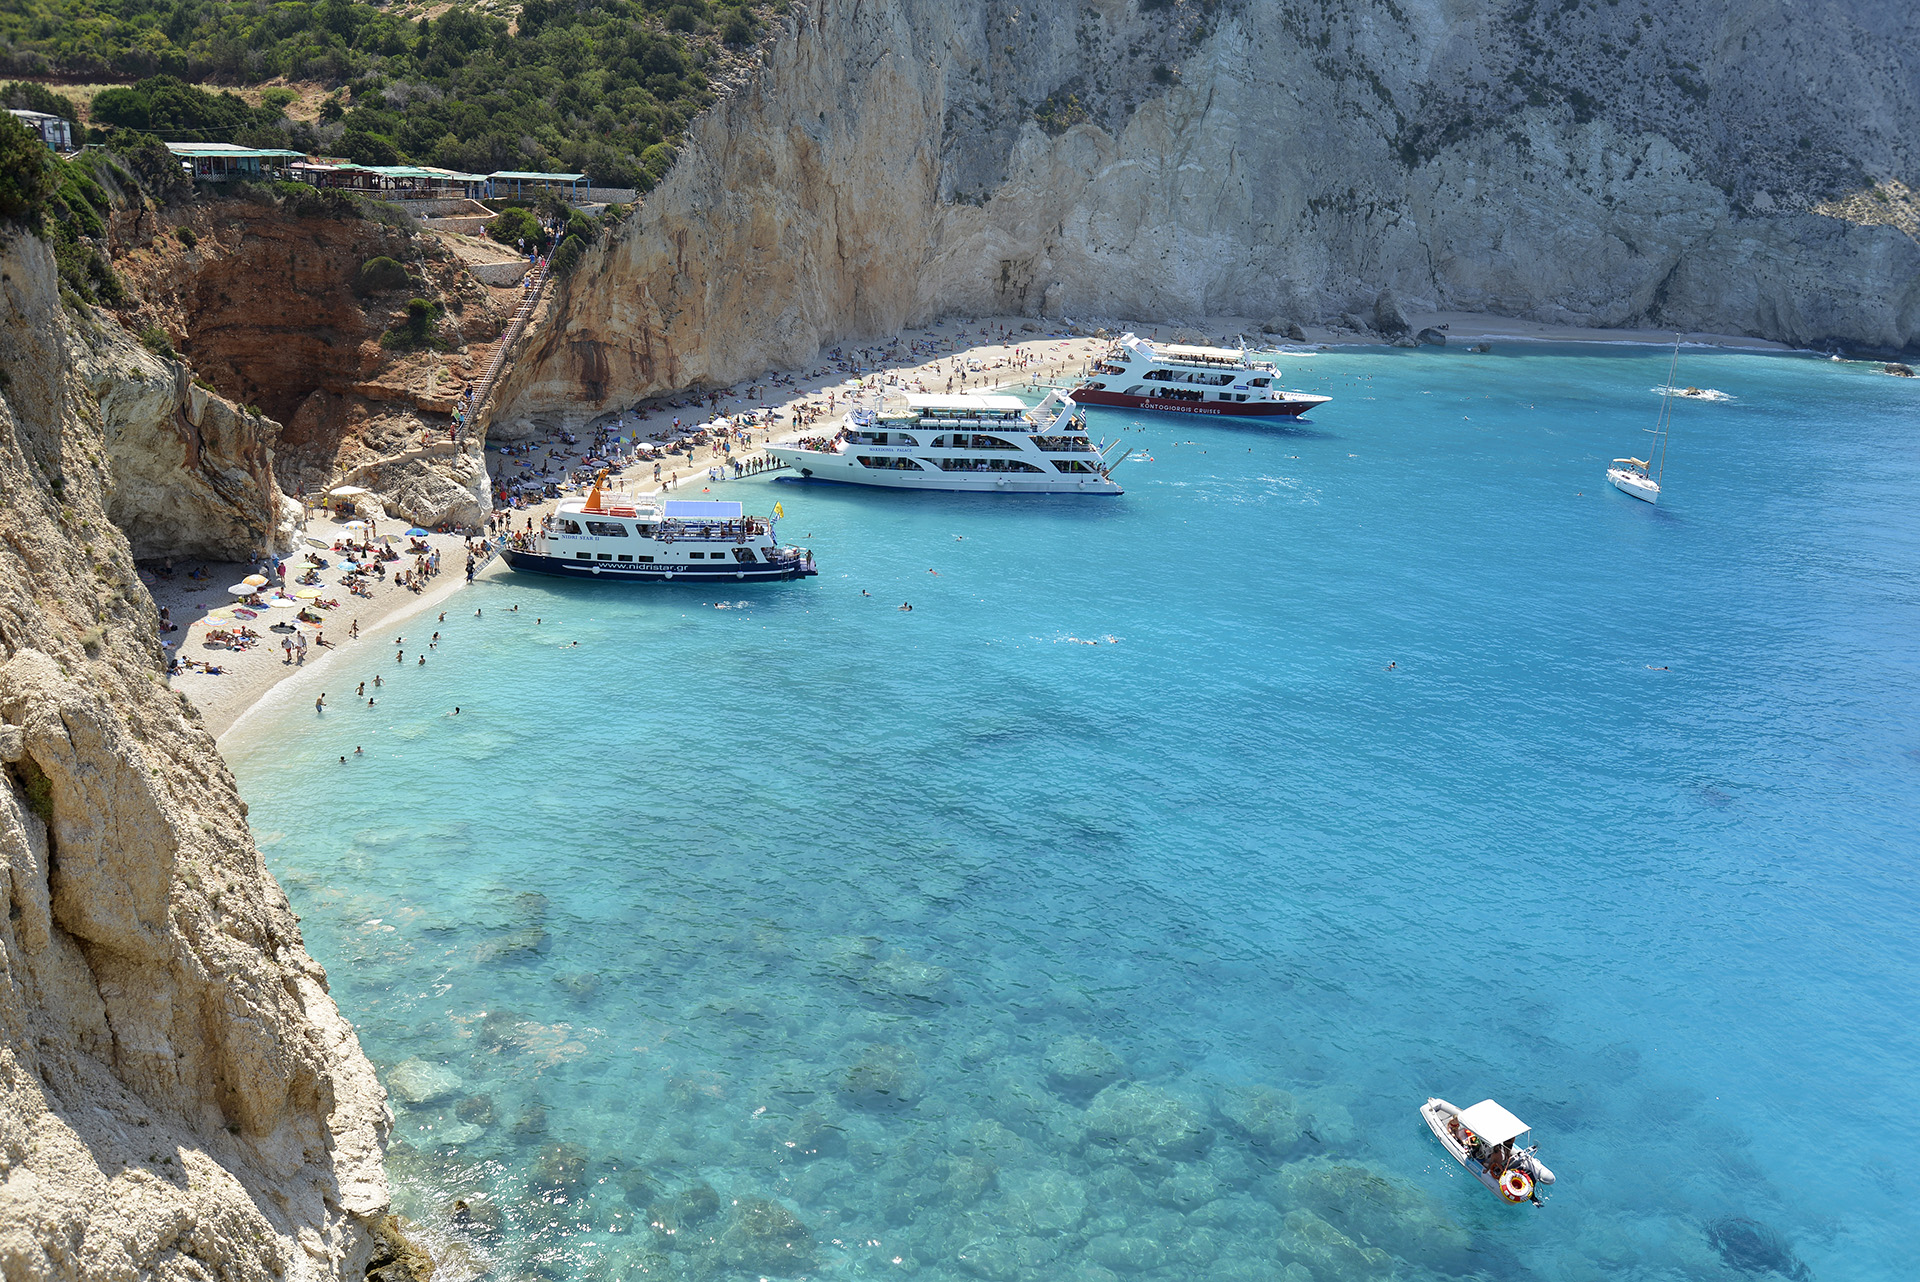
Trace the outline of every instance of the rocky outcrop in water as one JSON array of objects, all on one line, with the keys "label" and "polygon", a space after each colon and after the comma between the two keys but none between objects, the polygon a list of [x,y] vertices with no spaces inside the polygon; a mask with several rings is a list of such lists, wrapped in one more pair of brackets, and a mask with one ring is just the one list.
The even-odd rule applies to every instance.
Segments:
[{"label": "rocky outcrop in water", "polygon": [[1585,325],[1654,324],[1752,334],[1794,343],[1909,349],[1920,335],[1920,244],[1864,190],[1896,191],[1920,169],[1920,39],[1891,0],[1810,6],[1622,3],[1475,7],[1379,0],[1328,6],[1276,0],[1199,4],[811,0],[688,135],[674,170],[618,234],[588,256],[504,392],[500,430],[587,418],[661,389],[722,384],[812,359],[826,342],[887,333],[941,314],[1040,314],[1162,320],[1221,314],[1309,321],[1370,314],[1383,288],[1414,309],[1471,310]]},{"label": "rocky outcrop in water", "polygon": [[[233,778],[190,708],[162,680],[153,604],[134,576],[130,546],[110,519],[119,473],[111,433],[179,404],[177,379],[162,367],[127,361],[105,329],[61,306],[52,256],[42,241],[17,236],[0,256],[0,708],[0,1228],[0,1272],[10,1278],[351,1278],[364,1270],[388,1195],[380,1152],[390,1121],[380,1086],[301,940],[296,917],[255,849]],[[210,402],[195,427],[208,432]]]}]

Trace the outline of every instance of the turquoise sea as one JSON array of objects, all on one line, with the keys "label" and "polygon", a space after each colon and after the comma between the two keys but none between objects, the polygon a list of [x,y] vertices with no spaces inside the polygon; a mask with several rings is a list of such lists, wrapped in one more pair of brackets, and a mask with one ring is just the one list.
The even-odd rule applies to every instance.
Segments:
[{"label": "turquoise sea", "polygon": [[[1668,351],[1510,345],[1492,354],[1363,350],[1295,356],[1294,384],[1336,397],[1312,422],[1281,430],[1094,412],[1095,430],[1138,442],[1118,499],[903,495],[752,479],[723,487],[818,552],[820,578],[735,591],[603,589],[499,573],[404,627],[406,663],[376,644],[327,681],[388,677],[376,707],[289,697],[227,740],[263,848],[394,1098],[396,1206],[501,1278],[1287,1279],[1910,1279],[1920,1152],[1920,384],[1814,358],[1683,350],[1678,378],[1733,398],[1676,402],[1664,505],[1653,509],[1605,486],[1606,460],[1644,448]],[[1559,1180],[1545,1209],[1506,1207],[1448,1160],[1415,1114],[1426,1096],[1499,1100],[1529,1122]]]}]

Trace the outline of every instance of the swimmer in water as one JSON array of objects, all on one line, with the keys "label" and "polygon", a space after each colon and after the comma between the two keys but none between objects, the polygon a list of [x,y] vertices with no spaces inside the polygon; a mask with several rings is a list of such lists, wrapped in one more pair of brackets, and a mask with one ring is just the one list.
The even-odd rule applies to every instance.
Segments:
[{"label": "swimmer in water", "polygon": [[1393,670],[1397,668],[1397,662],[1391,662],[1386,666],[1388,670]]},{"label": "swimmer in water", "polygon": [[910,612],[914,608],[908,603],[903,603],[898,609],[904,612]]}]

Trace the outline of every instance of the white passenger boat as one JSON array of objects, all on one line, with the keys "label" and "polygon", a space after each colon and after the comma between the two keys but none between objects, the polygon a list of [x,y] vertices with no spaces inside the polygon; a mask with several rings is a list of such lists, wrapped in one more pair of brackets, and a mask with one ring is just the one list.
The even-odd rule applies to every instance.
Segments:
[{"label": "white passenger boat", "polygon": [[1078,404],[1140,410],[1266,420],[1294,418],[1330,401],[1330,397],[1282,389],[1278,367],[1270,361],[1248,359],[1244,349],[1152,343],[1131,333],[1123,334],[1094,365],[1090,377],[1071,391]]},{"label": "white passenger boat", "polygon": [[1555,1175],[1537,1158],[1537,1147],[1525,1144],[1530,1128],[1497,1102],[1488,1099],[1463,1110],[1438,1097],[1428,1099],[1419,1113],[1449,1153],[1485,1186],[1510,1203],[1543,1204],[1537,1188],[1555,1183]]},{"label": "white passenger boat", "polygon": [[1123,441],[1097,446],[1088,437],[1083,414],[1069,396],[1055,390],[1033,408],[1011,395],[944,395],[896,394],[878,408],[863,406],[850,410],[836,436],[767,447],[767,452],[790,467],[801,479],[901,489],[1011,493],[1120,494],[1109,473],[1128,448]]},{"label": "white passenger boat", "polygon": [[738,501],[655,501],[604,491],[598,481],[588,496],[563,499],[538,528],[513,535],[500,554],[514,571],[609,581],[693,583],[782,580],[817,574],[811,550],[777,543],[776,519],[747,516]]}]

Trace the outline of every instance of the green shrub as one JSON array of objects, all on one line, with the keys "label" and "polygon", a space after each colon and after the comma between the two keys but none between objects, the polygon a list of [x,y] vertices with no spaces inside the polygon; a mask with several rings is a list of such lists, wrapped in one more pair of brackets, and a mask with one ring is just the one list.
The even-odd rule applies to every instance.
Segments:
[{"label": "green shrub", "polygon": [[429,299],[416,297],[408,301],[406,320],[382,334],[380,341],[381,347],[401,351],[426,349],[447,350],[450,345],[434,332],[441,315],[441,309]]},{"label": "green shrub", "polygon": [[14,116],[0,116],[0,217],[35,224],[54,190],[53,158],[41,139]]},{"label": "green shrub", "polygon": [[353,282],[353,291],[362,296],[376,293],[397,291],[409,287],[411,279],[404,265],[389,257],[380,256],[369,259],[358,269]]},{"label": "green shrub", "polygon": [[551,257],[551,270],[556,277],[563,278],[570,275],[578,266],[585,253],[586,243],[581,236],[569,234],[562,241]]},{"label": "green shrub", "polygon": [[539,244],[544,240],[544,232],[539,221],[530,210],[519,207],[510,207],[503,210],[487,223],[488,234],[499,243],[517,248],[523,243],[530,248]]},{"label": "green shrub", "polygon": [[140,333],[139,337],[144,346],[155,355],[164,359],[177,360],[178,356],[165,330],[156,324],[149,326]]},{"label": "green shrub", "polygon": [[263,90],[261,97],[262,105],[269,109],[282,112],[298,99],[298,94],[293,90],[280,86],[273,86]]},{"label": "green shrub", "polygon": [[191,227],[184,225],[175,226],[174,232],[177,239],[184,247],[191,248],[197,244],[197,236]]}]

